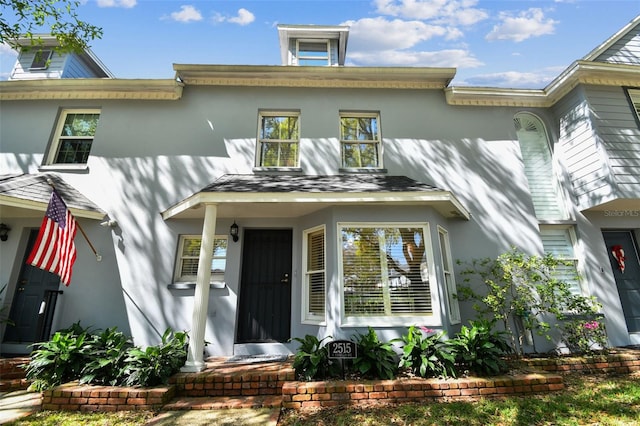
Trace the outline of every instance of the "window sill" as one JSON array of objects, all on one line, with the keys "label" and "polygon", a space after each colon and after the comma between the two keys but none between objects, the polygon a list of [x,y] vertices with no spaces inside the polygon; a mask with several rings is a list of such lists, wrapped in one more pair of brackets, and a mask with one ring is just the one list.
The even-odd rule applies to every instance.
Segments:
[{"label": "window sill", "polygon": [[87,164],[52,164],[50,165],[43,165],[39,167],[39,172],[52,172],[50,171],[59,172],[89,173],[89,168]]},{"label": "window sill", "polygon": [[[168,284],[167,287],[170,290],[193,290],[196,286],[196,282],[178,282],[176,283]],[[226,288],[226,282],[213,282],[209,284],[211,289],[222,289]]]},{"label": "window sill", "polygon": [[254,167],[253,170],[254,173],[271,173],[276,172],[297,173],[302,173],[302,168],[298,167]]},{"label": "window sill", "polygon": [[340,168],[338,173],[351,174],[375,174],[379,173],[381,174],[385,174],[387,173],[387,169],[383,168]]}]

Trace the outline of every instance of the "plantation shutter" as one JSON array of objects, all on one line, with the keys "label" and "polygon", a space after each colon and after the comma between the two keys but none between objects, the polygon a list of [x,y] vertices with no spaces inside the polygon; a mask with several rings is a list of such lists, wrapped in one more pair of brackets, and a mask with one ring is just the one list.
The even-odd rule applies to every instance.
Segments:
[{"label": "plantation shutter", "polygon": [[553,171],[552,158],[548,143],[546,132],[540,120],[529,114],[518,114],[513,120],[517,131],[526,176],[537,218],[542,220],[565,219],[566,215],[558,195],[555,175]]},{"label": "plantation shutter", "polygon": [[569,284],[572,293],[578,295],[582,294],[581,287],[579,281],[577,267],[577,260],[575,256],[570,232],[570,228],[549,226],[541,228],[540,232],[545,253],[550,253],[560,259],[570,262],[570,265],[559,265],[556,271],[556,278]]},{"label": "plantation shutter", "polygon": [[[418,314],[431,314],[432,307],[425,252],[423,229],[395,228],[342,228],[343,246],[343,280],[345,311],[346,316],[402,316]],[[418,250],[423,253],[420,259],[407,259],[404,247],[407,243],[415,246],[414,253]]]},{"label": "plantation shutter", "polygon": [[324,230],[320,230],[308,234],[307,263],[308,303],[308,312],[313,315],[324,316],[325,310],[325,239]]}]

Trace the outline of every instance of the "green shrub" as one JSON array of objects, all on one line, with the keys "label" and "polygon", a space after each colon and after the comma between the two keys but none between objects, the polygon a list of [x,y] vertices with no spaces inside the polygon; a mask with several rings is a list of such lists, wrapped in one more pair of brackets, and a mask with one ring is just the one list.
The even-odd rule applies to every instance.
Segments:
[{"label": "green shrub", "polygon": [[400,338],[395,340],[403,343],[402,348],[402,353],[399,365],[402,368],[407,368],[415,375],[421,377],[443,377],[456,376],[455,367],[455,358],[446,342],[442,340],[445,335],[442,331],[437,333],[425,327],[410,326],[407,333]]},{"label": "green shrub", "polygon": [[357,356],[353,361],[353,367],[355,371],[366,377],[386,379],[390,379],[396,376],[398,368],[397,356],[390,343],[380,342],[376,333],[370,326],[366,334],[358,334],[356,342],[358,347]]},{"label": "green shrub", "polygon": [[589,319],[581,318],[574,318],[566,320],[561,327],[561,339],[572,354],[586,354],[598,351],[606,350],[607,346],[607,338],[605,326],[601,318],[594,317]]},{"label": "green shrub", "polygon": [[30,389],[41,391],[81,377],[82,370],[87,363],[87,329],[82,329],[78,326],[71,329],[56,332],[49,341],[33,344],[34,350],[31,354],[31,358],[26,368],[26,378],[32,382]]},{"label": "green shrub", "polygon": [[150,346],[143,350],[137,347],[130,348],[127,352],[124,369],[121,371],[124,377],[123,384],[130,386],[141,386],[145,387],[158,385],[167,383],[170,376],[178,372],[185,362],[187,357],[187,351],[188,335],[184,332],[174,332],[168,328],[163,335],[161,344],[156,346]]},{"label": "green shrub", "polygon": [[88,363],[82,368],[80,383],[92,383],[110,385],[115,385],[119,384],[120,378],[125,366],[125,362],[128,350],[133,346],[130,339],[121,332],[117,331],[117,327],[108,328],[101,333],[88,336],[86,345],[83,351],[88,359]]},{"label": "green shrub", "polygon": [[462,326],[460,331],[454,339],[449,340],[449,344],[454,350],[459,368],[472,372],[478,375],[497,375],[503,373],[507,368],[507,364],[503,358],[505,354],[511,353],[511,346],[506,342],[505,332],[492,331],[493,323],[480,320],[482,321],[470,321],[471,327]]},{"label": "green shrub", "polygon": [[323,341],[332,337],[328,336],[321,340],[312,335],[307,335],[303,338],[295,338],[291,339],[300,343],[300,347],[298,348],[294,357],[293,367],[299,380],[309,381],[314,380],[319,380],[335,376],[338,370],[338,365],[328,358],[328,351],[327,347],[322,345]]}]

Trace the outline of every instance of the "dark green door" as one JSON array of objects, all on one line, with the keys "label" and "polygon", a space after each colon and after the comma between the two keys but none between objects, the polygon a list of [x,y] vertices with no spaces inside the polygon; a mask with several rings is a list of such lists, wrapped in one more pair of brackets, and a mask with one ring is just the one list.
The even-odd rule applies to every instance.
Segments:
[{"label": "dark green door", "polygon": [[244,231],[243,246],[237,339],[237,343],[286,342],[290,337],[291,295],[292,241],[292,231],[276,229],[249,229]]},{"label": "dark green door", "polygon": [[[640,268],[635,240],[631,231],[626,230],[624,231],[604,231],[603,234],[620,299],[622,305],[626,323],[629,333],[640,332]],[[614,248],[619,245],[624,253],[624,269],[623,271],[613,254]]]}]

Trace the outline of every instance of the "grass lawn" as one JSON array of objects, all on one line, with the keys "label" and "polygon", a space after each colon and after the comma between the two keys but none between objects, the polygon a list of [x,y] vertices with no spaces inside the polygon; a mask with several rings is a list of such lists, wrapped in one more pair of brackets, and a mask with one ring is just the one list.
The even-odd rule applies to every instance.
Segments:
[{"label": "grass lawn", "polygon": [[[409,404],[382,407],[350,408],[343,407],[301,412],[290,410],[283,410],[278,426],[302,426],[306,425],[327,426],[343,426],[438,425],[494,425],[499,426],[522,425],[640,425],[640,375],[614,377],[595,375],[589,376],[569,375],[565,377],[566,390],[543,395],[497,399],[487,399],[475,402],[464,402]],[[13,423],[10,425],[55,425],[74,426],[78,425],[105,426],[115,425],[132,426],[142,425],[153,417],[153,413],[143,412],[104,413],[81,414],[77,413],[40,412]]]}]

